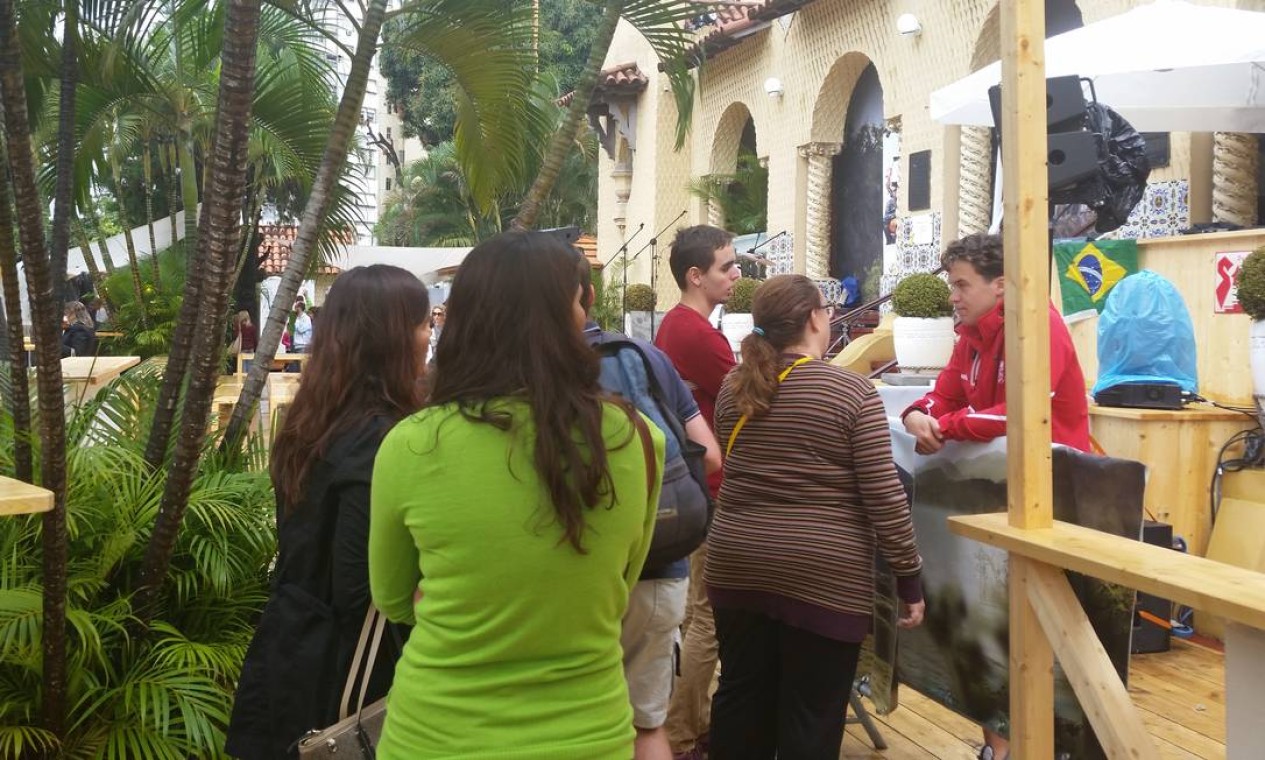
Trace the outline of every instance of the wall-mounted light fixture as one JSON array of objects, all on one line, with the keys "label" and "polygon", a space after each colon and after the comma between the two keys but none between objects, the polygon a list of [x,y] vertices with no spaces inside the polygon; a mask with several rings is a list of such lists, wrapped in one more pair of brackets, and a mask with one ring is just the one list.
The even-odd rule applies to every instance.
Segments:
[{"label": "wall-mounted light fixture", "polygon": [[911,13],[903,13],[896,20],[897,31],[903,36],[916,36],[920,34],[922,30],[919,20]]},{"label": "wall-mounted light fixture", "polygon": [[772,98],[780,98],[784,93],[784,88],[781,80],[775,77],[770,77],[764,81],[764,88],[767,95]]}]

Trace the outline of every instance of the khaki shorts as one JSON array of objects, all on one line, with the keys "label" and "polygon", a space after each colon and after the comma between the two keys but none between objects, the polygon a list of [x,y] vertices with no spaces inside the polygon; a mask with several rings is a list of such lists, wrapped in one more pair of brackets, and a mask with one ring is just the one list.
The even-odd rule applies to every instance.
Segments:
[{"label": "khaki shorts", "polygon": [[666,721],[675,672],[676,641],[685,613],[689,579],[642,580],[635,584],[623,622],[621,638],[624,654],[623,664],[634,714],[634,727],[648,730],[662,727]]}]

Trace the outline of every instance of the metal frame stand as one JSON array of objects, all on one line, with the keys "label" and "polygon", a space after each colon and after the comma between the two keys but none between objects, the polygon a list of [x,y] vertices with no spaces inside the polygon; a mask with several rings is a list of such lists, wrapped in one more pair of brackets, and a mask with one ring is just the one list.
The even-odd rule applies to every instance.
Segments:
[{"label": "metal frame stand", "polygon": [[849,698],[849,704],[854,717],[845,717],[845,725],[861,725],[866,733],[875,750],[886,750],[888,747],[882,735],[872,717],[861,701],[863,690],[868,684],[864,680],[855,684]]}]

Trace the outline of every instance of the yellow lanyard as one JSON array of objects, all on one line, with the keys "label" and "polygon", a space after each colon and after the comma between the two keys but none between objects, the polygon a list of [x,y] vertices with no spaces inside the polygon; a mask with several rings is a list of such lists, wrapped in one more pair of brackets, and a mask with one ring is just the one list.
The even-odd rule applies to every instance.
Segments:
[{"label": "yellow lanyard", "polygon": [[[725,455],[727,459],[731,452],[738,435],[748,421],[747,415],[743,414],[739,419],[736,424],[728,439]],[[800,365],[812,360],[812,357],[805,356],[796,360],[778,375],[778,382],[781,383],[791,372],[795,368]]]}]

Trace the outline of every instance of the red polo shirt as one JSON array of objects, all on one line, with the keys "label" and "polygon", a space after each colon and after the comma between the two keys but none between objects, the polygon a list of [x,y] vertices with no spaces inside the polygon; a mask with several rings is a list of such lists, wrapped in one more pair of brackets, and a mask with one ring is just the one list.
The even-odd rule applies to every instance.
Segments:
[{"label": "red polo shirt", "polygon": [[[702,414],[714,431],[714,417],[715,405],[724,377],[736,364],[727,338],[702,315],[683,304],[679,304],[664,316],[655,338],[655,345],[667,355],[692,392]],[[724,471],[720,469],[708,476],[713,497],[718,494]]]}]

